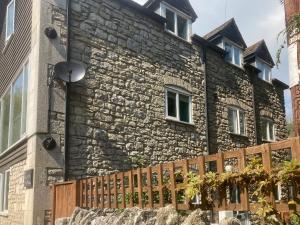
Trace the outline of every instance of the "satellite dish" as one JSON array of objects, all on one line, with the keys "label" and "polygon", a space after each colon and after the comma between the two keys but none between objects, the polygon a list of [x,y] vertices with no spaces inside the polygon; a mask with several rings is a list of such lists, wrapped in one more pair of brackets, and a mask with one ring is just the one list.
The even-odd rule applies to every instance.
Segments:
[{"label": "satellite dish", "polygon": [[54,68],[55,78],[58,79],[62,80],[68,83],[71,83],[79,81],[84,78],[86,71],[83,65],[77,63],[71,62],[60,62],[56,64]]}]

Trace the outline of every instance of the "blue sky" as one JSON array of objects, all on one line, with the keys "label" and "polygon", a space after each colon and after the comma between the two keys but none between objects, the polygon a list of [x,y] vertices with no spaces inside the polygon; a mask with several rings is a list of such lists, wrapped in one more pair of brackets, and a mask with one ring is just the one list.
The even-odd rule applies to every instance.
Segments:
[{"label": "blue sky", "polygon": [[[201,36],[202,36],[231,18],[234,17],[241,32],[248,46],[249,46],[263,39],[265,40],[275,61],[277,49],[278,49],[282,42],[277,40],[277,34],[285,28],[284,15],[284,9],[279,0],[250,0],[252,1],[243,0],[190,0],[191,3],[198,16],[197,20],[193,25],[193,32]],[[276,68],[273,69],[273,76],[288,84],[289,81],[288,76],[288,62],[287,51],[285,48],[281,57],[281,64],[278,69]],[[285,94],[286,109],[288,118],[291,118],[292,111],[289,89]],[[143,5],[147,0],[133,0]]]}]

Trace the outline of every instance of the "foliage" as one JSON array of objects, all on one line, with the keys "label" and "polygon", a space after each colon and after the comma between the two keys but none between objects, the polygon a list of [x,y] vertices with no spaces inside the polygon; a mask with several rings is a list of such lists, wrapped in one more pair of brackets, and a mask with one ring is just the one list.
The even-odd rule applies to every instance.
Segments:
[{"label": "foliage", "polygon": [[[248,164],[243,171],[236,173],[228,172],[220,174],[209,172],[202,176],[197,175],[191,172],[187,174],[186,179],[187,183],[185,192],[187,197],[192,200],[197,196],[201,196],[202,203],[205,202],[204,207],[213,206],[215,193],[222,193],[228,187],[235,185],[242,187],[249,187],[251,184],[255,189],[251,196],[256,198],[259,206],[256,213],[261,219],[263,224],[281,224],[278,218],[278,213],[274,208],[268,198],[273,191],[273,187],[279,183],[290,184],[299,189],[300,165],[297,161],[288,161],[283,163],[280,167],[276,168],[269,172],[264,169],[261,158],[254,157]],[[294,220],[299,217],[293,216]]]},{"label": "foliage", "polygon": [[290,225],[299,225],[300,223],[300,214],[295,212],[291,215],[290,221]]}]

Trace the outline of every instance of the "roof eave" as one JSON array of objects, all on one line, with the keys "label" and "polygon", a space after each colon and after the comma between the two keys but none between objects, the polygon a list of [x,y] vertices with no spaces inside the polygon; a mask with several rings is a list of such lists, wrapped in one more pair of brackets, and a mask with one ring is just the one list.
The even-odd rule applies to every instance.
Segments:
[{"label": "roof eave", "polygon": [[273,80],[272,78],[272,83],[277,86],[279,86],[283,88],[283,90],[285,90],[289,89],[289,85],[288,85],[285,83],[275,78]]}]

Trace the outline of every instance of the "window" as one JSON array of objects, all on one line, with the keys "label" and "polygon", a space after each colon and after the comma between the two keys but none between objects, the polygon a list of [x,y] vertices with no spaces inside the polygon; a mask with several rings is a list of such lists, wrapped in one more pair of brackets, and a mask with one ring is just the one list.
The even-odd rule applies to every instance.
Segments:
[{"label": "window", "polygon": [[269,119],[265,118],[262,118],[261,123],[262,140],[265,141],[275,141],[275,126],[273,121]]},{"label": "window", "polygon": [[167,22],[166,23],[166,30],[167,30],[182,38],[182,39],[189,40],[190,36],[191,26],[191,21],[188,16],[172,7],[173,6],[167,6],[163,4],[161,6],[161,15],[165,17]]},{"label": "window", "polygon": [[259,74],[259,78],[260,78],[266,81],[271,82],[272,77],[271,74],[271,67],[265,63],[260,60],[256,60],[256,66],[261,72]]},{"label": "window", "polygon": [[11,36],[14,32],[15,9],[15,0],[11,0],[7,6],[6,17],[6,41],[8,41]]},{"label": "window", "polygon": [[0,117],[0,153],[1,153],[21,139],[24,135],[26,131],[27,101],[28,72],[28,64],[26,64],[17,78],[10,87],[9,89],[0,100],[1,104]]},{"label": "window", "polygon": [[3,173],[0,173],[0,212],[4,212],[8,211],[8,201],[9,187],[10,171],[8,170]]},{"label": "window", "polygon": [[245,112],[237,108],[231,107],[230,108],[229,106],[228,111],[229,129],[230,133],[241,135],[246,135],[245,117]]},{"label": "window", "polygon": [[192,109],[191,104],[192,100],[191,95],[183,91],[175,89],[170,88],[166,88],[166,118],[169,119],[175,120],[187,123],[192,123]]},{"label": "window", "polygon": [[242,50],[239,48],[233,45],[226,42],[224,42],[224,48],[226,52],[225,60],[235,65],[242,66]]}]

